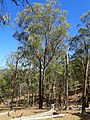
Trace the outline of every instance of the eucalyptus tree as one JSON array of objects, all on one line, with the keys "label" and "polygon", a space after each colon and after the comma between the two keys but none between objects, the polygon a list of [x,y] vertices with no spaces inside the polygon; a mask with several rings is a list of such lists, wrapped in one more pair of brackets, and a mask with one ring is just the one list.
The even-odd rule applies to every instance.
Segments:
[{"label": "eucalyptus tree", "polygon": [[30,54],[33,60],[34,64],[36,64],[39,69],[39,75],[40,73],[39,82],[39,108],[42,108],[43,102],[44,86],[43,86],[45,78],[45,71],[50,62],[52,62],[53,58],[55,58],[56,53],[61,51],[62,45],[64,39],[67,35],[68,34],[67,29],[69,28],[69,24],[67,23],[66,16],[66,12],[60,9],[59,5],[54,3],[55,2],[49,2],[45,4],[36,3],[32,5],[32,9],[30,6],[28,6],[22,11],[18,13],[18,16],[16,20],[18,28],[19,28],[14,35],[14,36],[21,44],[21,49]]},{"label": "eucalyptus tree", "polygon": [[73,47],[75,54],[73,55],[77,58],[81,58],[83,67],[84,74],[83,77],[84,77],[83,80],[83,90],[82,105],[82,113],[84,116],[85,110],[86,101],[88,101],[88,100],[87,96],[88,97],[87,93],[88,95],[88,90],[87,86],[88,80],[88,76],[89,70],[88,72],[89,68],[89,64],[90,48],[90,11],[86,11],[88,12],[84,14],[81,16],[82,25],[83,23],[84,25],[85,26],[80,28],[79,26],[78,33],[74,38],[73,36],[72,43],[72,49]]},{"label": "eucalyptus tree", "polygon": [[63,46],[65,47],[63,51],[65,55],[65,75],[66,73],[65,78],[66,78],[65,85],[65,95],[66,99],[65,100],[65,109],[68,110],[68,95],[69,81],[69,47],[67,44]]}]

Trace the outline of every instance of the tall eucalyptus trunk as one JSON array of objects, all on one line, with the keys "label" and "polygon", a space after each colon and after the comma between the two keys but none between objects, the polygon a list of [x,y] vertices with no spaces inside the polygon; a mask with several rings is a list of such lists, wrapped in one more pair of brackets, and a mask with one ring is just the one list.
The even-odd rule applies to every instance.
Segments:
[{"label": "tall eucalyptus trunk", "polygon": [[88,84],[87,86],[88,80],[88,76],[89,62],[88,57],[87,57],[85,66],[84,79],[83,91],[82,104],[82,113],[84,116],[85,112],[86,102],[89,102],[87,101],[88,99],[88,94],[87,89],[88,91]]},{"label": "tall eucalyptus trunk", "polygon": [[39,109],[42,109],[43,104],[42,93],[42,73],[41,68],[42,70],[41,60],[39,60],[39,65],[40,63],[39,70]]},{"label": "tall eucalyptus trunk", "polygon": [[42,86],[42,108],[43,106],[44,94],[44,88],[45,76],[45,69],[43,69],[43,73]]},{"label": "tall eucalyptus trunk", "polygon": [[68,110],[68,86],[69,74],[68,76],[69,70],[69,64],[68,53],[68,49],[65,55],[66,65],[66,76],[65,89],[65,98],[66,96],[65,105],[65,109]]}]

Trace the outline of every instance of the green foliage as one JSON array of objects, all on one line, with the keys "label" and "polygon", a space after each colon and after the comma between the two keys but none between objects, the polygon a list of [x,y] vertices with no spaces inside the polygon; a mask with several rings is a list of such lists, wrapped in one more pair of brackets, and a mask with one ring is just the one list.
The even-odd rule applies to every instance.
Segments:
[{"label": "green foliage", "polygon": [[81,20],[85,27],[83,27],[79,28],[78,33],[79,34],[74,37],[73,38],[72,43],[72,47],[75,51],[77,55],[77,56],[81,56],[83,60],[84,59],[86,55],[87,57],[87,54],[90,54],[90,18],[89,20],[90,16],[90,11],[88,11],[88,12],[84,14],[81,18]]},{"label": "green foliage", "polygon": [[[47,60],[45,61],[47,62],[49,57],[49,61],[51,59],[52,55],[59,47],[62,43],[64,38],[65,38],[67,34],[67,30],[69,26],[69,25],[66,20],[64,13],[59,7],[55,8],[56,5],[55,5],[50,2],[43,5],[44,4],[37,3],[33,4],[32,8],[29,6],[26,7],[26,9],[18,13],[18,18],[17,16],[16,22],[20,30],[20,31],[15,33],[14,36],[17,39],[22,43],[27,51],[28,53],[30,49],[30,53],[34,55],[35,55],[37,59],[42,59],[42,62],[45,54]],[[46,50],[47,48],[47,52]]]}]

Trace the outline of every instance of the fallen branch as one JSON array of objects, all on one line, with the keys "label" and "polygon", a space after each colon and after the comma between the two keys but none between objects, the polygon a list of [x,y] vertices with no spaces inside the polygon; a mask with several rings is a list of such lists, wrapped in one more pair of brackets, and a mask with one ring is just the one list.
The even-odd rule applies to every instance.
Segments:
[{"label": "fallen branch", "polygon": [[29,116],[17,118],[11,119],[14,120],[36,120],[43,119],[52,118],[56,118],[65,116],[65,114],[57,114],[59,115],[54,115],[46,116],[42,116],[38,117],[40,116],[36,117],[31,117]]},{"label": "fallen branch", "polygon": [[[53,118],[62,117],[66,115],[64,114],[57,114],[57,112],[53,109],[52,109],[47,112],[42,113],[34,115],[29,116],[25,116],[24,118],[24,116],[17,118],[11,119],[14,120],[36,120],[49,118]],[[55,114],[55,115],[54,116],[54,114]]]}]

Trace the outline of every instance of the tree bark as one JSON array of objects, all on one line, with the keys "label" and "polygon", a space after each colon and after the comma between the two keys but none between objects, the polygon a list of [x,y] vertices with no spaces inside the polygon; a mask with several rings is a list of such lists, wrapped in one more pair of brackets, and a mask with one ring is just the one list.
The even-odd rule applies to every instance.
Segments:
[{"label": "tree bark", "polygon": [[84,74],[84,78],[83,91],[82,104],[82,114],[84,117],[85,113],[86,102],[88,98],[87,99],[88,96],[87,95],[88,91],[87,93],[88,85],[87,86],[88,82],[88,74],[89,66],[89,62],[88,49],[85,41],[84,40],[85,50],[86,55],[85,59],[86,57],[85,62],[86,60],[85,65]]},{"label": "tree bark", "polygon": [[39,109],[42,109],[43,104],[42,95],[42,74],[41,76],[42,72],[41,70],[42,68],[41,61],[39,61],[40,65],[39,70]]},{"label": "tree bark", "polygon": [[10,106],[9,104],[10,108],[11,111],[13,108],[13,104],[14,94],[14,90],[12,90],[11,101],[9,102]]},{"label": "tree bark", "polygon": [[28,88],[28,106],[30,106],[30,88]]},{"label": "tree bark", "polygon": [[61,108],[61,93],[59,93],[58,98],[58,102]]},{"label": "tree bark", "polygon": [[66,99],[65,104],[65,109],[68,110],[68,83],[69,75],[68,74],[69,70],[68,66],[69,62],[68,57],[68,50],[65,56],[66,64],[66,76],[65,89],[65,93],[66,97],[65,95]]},{"label": "tree bark", "polygon": [[87,58],[85,67],[84,80],[83,91],[82,104],[82,114],[84,115],[85,114],[85,110],[87,97],[87,89],[88,85],[87,87],[88,78],[88,74],[89,62],[88,58]]},{"label": "tree bark", "polygon": [[34,108],[34,103],[35,99],[34,98],[34,93],[32,93],[32,105]]}]

